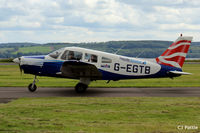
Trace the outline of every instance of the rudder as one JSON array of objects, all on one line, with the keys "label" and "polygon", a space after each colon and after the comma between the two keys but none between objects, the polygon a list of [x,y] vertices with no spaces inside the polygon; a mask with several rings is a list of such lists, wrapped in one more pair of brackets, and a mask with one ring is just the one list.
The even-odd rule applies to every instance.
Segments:
[{"label": "rudder", "polygon": [[188,36],[183,36],[181,35],[175,42],[170,45],[170,46],[163,54],[156,58],[157,63],[164,65],[180,68],[182,68],[184,62],[190,46],[191,44],[192,38],[194,37]]}]

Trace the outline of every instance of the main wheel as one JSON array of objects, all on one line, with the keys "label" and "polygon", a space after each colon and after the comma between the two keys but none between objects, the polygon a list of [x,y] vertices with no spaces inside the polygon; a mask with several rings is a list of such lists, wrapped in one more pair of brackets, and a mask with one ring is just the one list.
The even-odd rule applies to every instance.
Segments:
[{"label": "main wheel", "polygon": [[78,83],[75,87],[75,91],[78,93],[84,93],[87,89],[88,85],[86,85],[82,83]]},{"label": "main wheel", "polygon": [[28,89],[31,93],[32,92],[36,91],[37,87],[34,83],[33,87],[32,84],[33,83],[29,84]]}]

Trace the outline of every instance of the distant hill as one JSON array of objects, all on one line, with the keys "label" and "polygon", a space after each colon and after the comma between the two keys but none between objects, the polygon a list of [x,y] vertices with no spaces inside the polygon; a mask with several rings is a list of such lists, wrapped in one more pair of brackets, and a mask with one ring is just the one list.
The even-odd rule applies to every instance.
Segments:
[{"label": "distant hill", "polygon": [[[119,50],[118,54],[132,57],[136,57],[138,56],[142,58],[154,58],[158,56],[167,49],[172,42],[170,41],[154,41],[148,40],[150,41],[117,41],[101,42],[95,43],[97,42],[87,43],[49,43],[45,44],[29,43],[1,43],[0,46],[0,58],[13,58],[18,57],[24,55],[35,55],[46,54],[63,47],[75,46],[80,47],[103,51],[107,52],[114,53]],[[200,42],[193,42],[190,48],[189,53],[187,56],[189,58],[200,58]]]},{"label": "distant hill", "polygon": [[0,48],[9,47],[23,47],[30,46],[41,45],[36,43],[30,43],[24,42],[22,43],[0,43]]}]

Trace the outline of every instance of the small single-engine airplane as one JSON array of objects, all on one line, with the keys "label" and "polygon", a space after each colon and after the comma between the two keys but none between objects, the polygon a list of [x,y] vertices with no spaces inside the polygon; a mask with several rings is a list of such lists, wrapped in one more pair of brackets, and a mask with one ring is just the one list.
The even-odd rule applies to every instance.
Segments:
[{"label": "small single-engine airplane", "polygon": [[37,90],[36,82],[37,76],[41,76],[58,77],[65,78],[80,79],[79,83],[75,86],[75,90],[77,93],[81,93],[85,92],[87,88],[91,81],[98,80],[108,80],[108,82],[111,80],[115,81],[123,79],[130,79],[153,78],[159,78],[168,77],[172,78],[178,76],[190,74],[191,73],[182,72],[182,68],[185,58],[190,46],[193,37],[187,36],[183,36],[181,35],[163,54],[158,57],[153,61],[146,59],[138,58],[134,58],[113,54],[84,48],[76,47],[66,47],[58,50],[47,55],[35,56],[24,56],[16,58],[12,61],[19,64],[21,70],[23,70],[25,74],[31,74],[35,75],[33,82],[28,87],[29,91],[33,92]]}]

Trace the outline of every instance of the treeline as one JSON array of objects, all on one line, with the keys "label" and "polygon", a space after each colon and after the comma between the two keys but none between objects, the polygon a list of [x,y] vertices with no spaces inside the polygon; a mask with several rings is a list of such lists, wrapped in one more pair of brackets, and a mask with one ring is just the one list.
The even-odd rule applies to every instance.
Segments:
[{"label": "treeline", "polygon": [[[49,43],[45,44],[27,43],[8,43],[0,44],[0,58],[13,58],[21,56],[30,55],[37,55],[46,54],[63,47],[67,47],[74,46],[93,49],[107,52],[112,53],[116,53],[122,55],[133,57],[150,58],[154,58],[158,56],[164,52],[170,45],[173,42],[167,41],[108,41],[110,42],[106,42],[78,43]],[[200,58],[200,42],[193,42],[191,46],[187,57],[192,58]]]},{"label": "treeline", "polygon": [[26,43],[0,43],[0,48],[10,48],[21,47],[25,47],[32,46],[39,45],[41,44],[35,43],[30,43],[26,42],[28,43],[24,42]]}]

